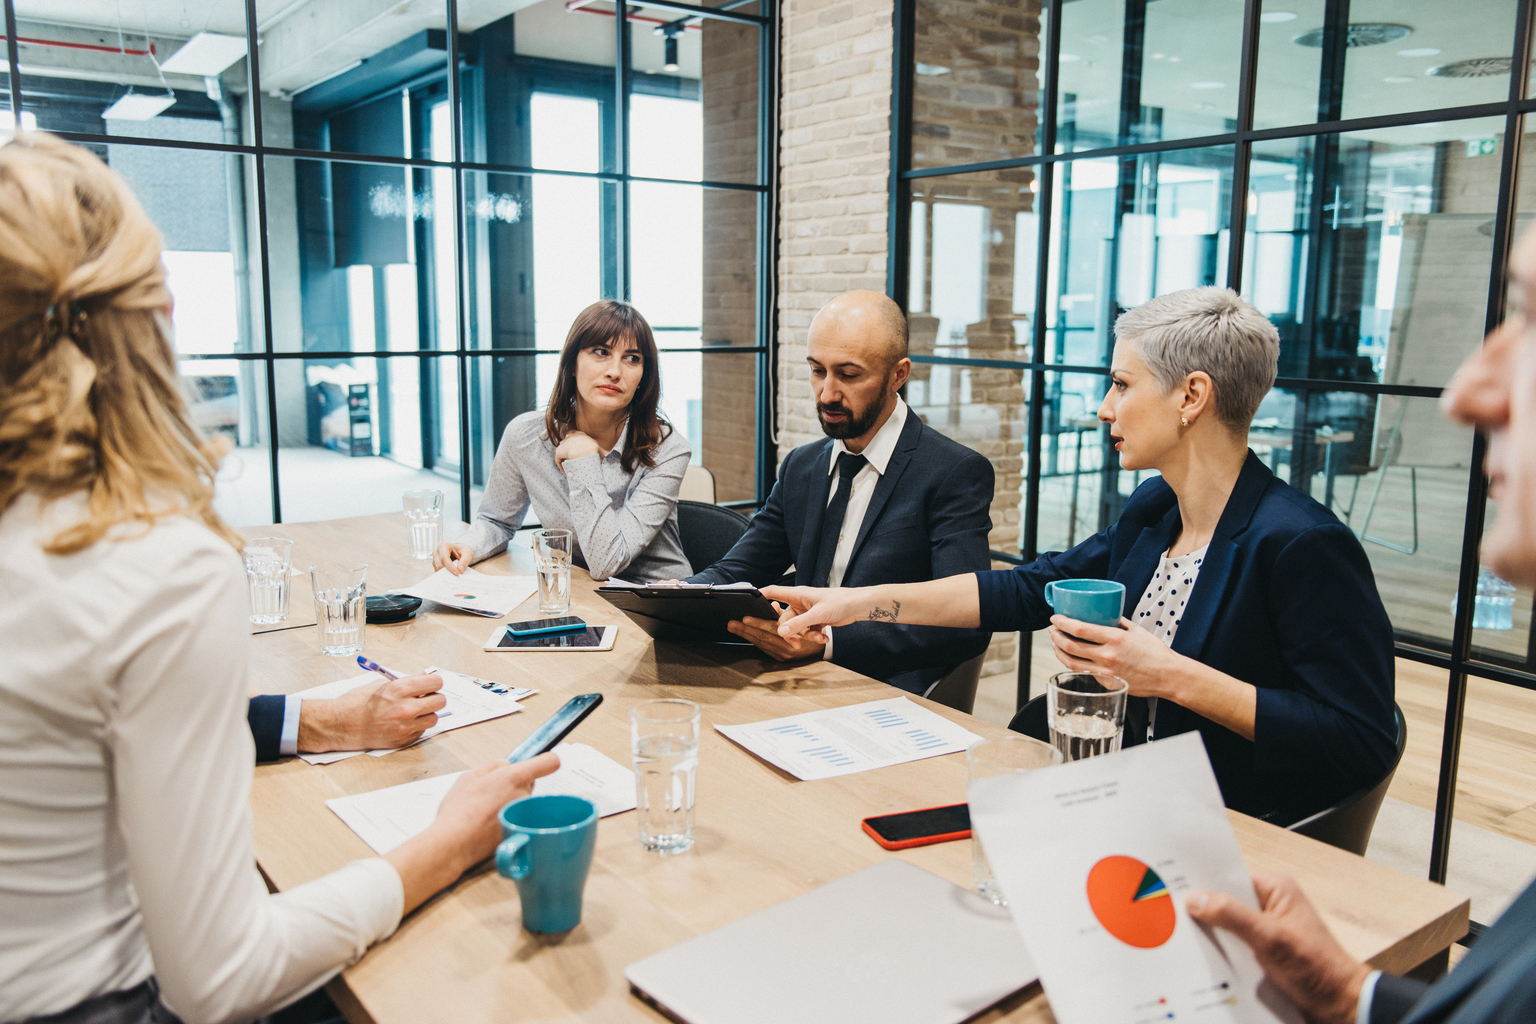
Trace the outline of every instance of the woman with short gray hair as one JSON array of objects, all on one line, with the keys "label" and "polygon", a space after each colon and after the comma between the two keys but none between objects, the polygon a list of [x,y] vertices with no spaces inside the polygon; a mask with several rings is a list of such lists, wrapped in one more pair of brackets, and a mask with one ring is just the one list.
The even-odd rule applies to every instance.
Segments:
[{"label": "woman with short gray hair", "polygon": [[[1248,425],[1276,378],[1279,343],[1276,328],[1251,305],[1226,288],[1198,288],[1158,297],[1118,318],[1108,392],[1099,410],[1124,469],[1157,471],[1132,494],[1116,524],[1064,553],[1051,552],[1020,568],[896,586],[836,589],[768,588],[767,597],[788,603],[780,633],[819,639],[823,627],[864,620],[1026,631],[1048,627],[1056,655],[1068,669],[1120,675],[1131,687],[1125,743],[1200,731],[1228,807],[1283,824],[1293,823],[1377,782],[1395,760],[1394,637],[1365,553],[1352,531],[1322,505],[1278,479],[1247,447]],[[1124,584],[1127,601],[1118,629],[1054,615],[1043,593],[1048,582],[1102,578]]]}]

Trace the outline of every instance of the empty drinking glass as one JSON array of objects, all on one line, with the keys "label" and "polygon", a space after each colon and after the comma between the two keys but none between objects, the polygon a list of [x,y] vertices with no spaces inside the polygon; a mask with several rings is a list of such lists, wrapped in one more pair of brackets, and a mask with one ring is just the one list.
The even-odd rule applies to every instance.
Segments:
[{"label": "empty drinking glass", "polygon": [[1125,680],[1113,675],[1088,672],[1063,672],[1050,677],[1047,689],[1047,719],[1053,745],[1070,761],[1118,751],[1121,745],[1128,686]]},{"label": "empty drinking glass", "polygon": [[410,557],[414,559],[430,559],[442,540],[443,512],[443,492],[433,489],[419,489],[405,492],[403,496],[403,506],[408,525]]},{"label": "empty drinking glass", "polygon": [[366,582],[367,564],[361,563],[324,562],[310,567],[322,653],[334,657],[355,656],[363,650],[367,587]]},{"label": "empty drinking glass", "polygon": [[293,541],[285,538],[261,537],[248,540],[243,548],[243,558],[248,580],[250,607],[250,622],[254,624],[272,624],[284,621],[288,616]]},{"label": "empty drinking glass", "polygon": [[[1026,736],[1012,735],[1000,739],[976,741],[967,749],[968,777],[970,781],[995,776],[1021,774],[1038,768],[1062,763],[1062,753],[1050,745]],[[971,841],[973,861],[973,879],[976,890],[998,906],[1007,905],[1001,889],[993,874],[979,839],[973,834]]]},{"label": "empty drinking glass", "polygon": [[570,578],[572,539],[572,531],[560,529],[534,531],[532,540],[539,583],[540,616],[564,616],[570,612]]},{"label": "empty drinking glass", "polygon": [[694,842],[694,807],[700,733],[700,707],[695,703],[680,699],[655,699],[636,705],[630,711],[633,765],[635,774],[639,840],[646,849],[666,854],[685,852]]}]

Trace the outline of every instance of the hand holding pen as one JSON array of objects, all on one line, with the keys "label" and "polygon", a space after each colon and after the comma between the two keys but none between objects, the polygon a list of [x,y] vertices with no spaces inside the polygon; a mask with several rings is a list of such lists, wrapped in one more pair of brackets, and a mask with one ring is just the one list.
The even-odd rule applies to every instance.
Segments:
[{"label": "hand holding pen", "polygon": [[386,749],[404,746],[415,741],[445,715],[446,697],[441,693],[442,679],[437,675],[404,675],[359,656],[360,667],[385,677],[383,682],[358,687],[334,699],[305,701],[300,718],[299,749],[309,751]]}]

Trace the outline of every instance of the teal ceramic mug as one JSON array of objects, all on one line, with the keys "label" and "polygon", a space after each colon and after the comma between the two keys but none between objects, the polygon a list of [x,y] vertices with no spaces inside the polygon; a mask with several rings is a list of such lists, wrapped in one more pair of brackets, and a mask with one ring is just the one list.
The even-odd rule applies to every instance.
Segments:
[{"label": "teal ceramic mug", "polygon": [[568,795],[535,795],[509,803],[498,813],[504,839],[497,849],[496,861],[498,872],[516,883],[521,897],[523,925],[530,931],[548,933],[569,931],[581,921],[584,887],[595,847],[598,813],[592,801]]},{"label": "teal ceramic mug", "polygon": [[1125,592],[1124,585],[1116,581],[1092,579],[1071,579],[1047,582],[1044,593],[1045,600],[1058,613],[1077,620],[1099,625],[1117,626],[1122,616]]}]

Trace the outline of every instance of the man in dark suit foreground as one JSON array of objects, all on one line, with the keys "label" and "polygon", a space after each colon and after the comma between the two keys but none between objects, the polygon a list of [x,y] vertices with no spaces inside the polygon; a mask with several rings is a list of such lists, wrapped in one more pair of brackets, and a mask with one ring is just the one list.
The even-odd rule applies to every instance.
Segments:
[{"label": "man in dark suit foreground", "polygon": [[[1526,889],[1447,977],[1432,986],[1371,970],[1348,955],[1334,939],[1294,881],[1279,875],[1254,875],[1261,910],[1255,911],[1222,894],[1190,892],[1185,904],[1196,921],[1229,930],[1251,946],[1270,979],[1297,1002],[1309,1020],[1325,1024],[1497,1024],[1536,1021],[1536,882]],[[1516,309],[1456,374],[1440,401],[1450,417],[1476,426],[1489,437],[1485,468],[1490,481],[1489,495],[1499,503],[1497,524],[1483,539],[1482,561],[1511,582],[1536,585],[1536,318],[1536,232],[1528,232],[1517,248],[1511,266],[1511,287]]]},{"label": "man in dark suit foreground", "polygon": [[248,724],[255,741],[257,762],[269,761],[298,753],[394,748],[409,745],[437,723],[437,712],[447,704],[441,692],[442,678],[434,674],[403,677],[357,688],[337,698],[305,700],[279,695],[252,695],[248,707]]},{"label": "man in dark suit foreground", "polygon": [[[760,587],[777,582],[793,564],[796,585],[857,586],[930,580],[990,568],[988,537],[995,475],[988,459],[927,427],[898,396],[910,373],[905,316],[889,297],[874,291],[852,291],[828,302],[813,320],[807,339],[810,380],[819,419],[828,439],[797,447],[783,461],[777,483],[745,535],[718,563],[688,579],[693,583],[723,584],[744,581]],[[776,622],[749,618],[732,623],[730,629],[779,661],[818,656],[915,693],[925,693],[952,668],[984,651],[990,634],[975,630],[860,622],[837,628],[828,647],[807,643],[798,649],[778,635]]]}]

